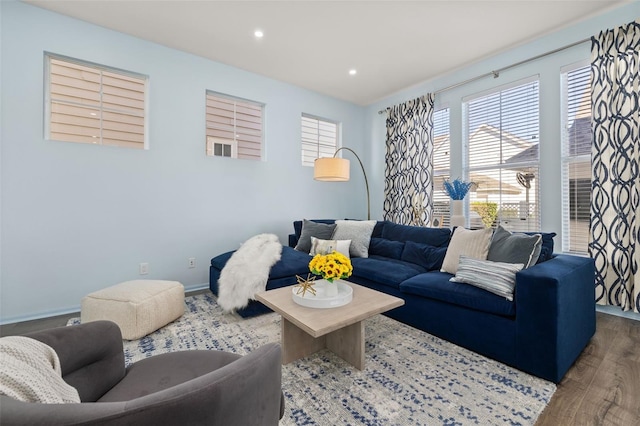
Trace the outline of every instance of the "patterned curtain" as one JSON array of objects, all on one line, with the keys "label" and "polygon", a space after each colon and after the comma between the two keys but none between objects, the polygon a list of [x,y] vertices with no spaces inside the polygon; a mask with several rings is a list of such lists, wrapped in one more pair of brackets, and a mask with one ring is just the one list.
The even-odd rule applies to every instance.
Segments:
[{"label": "patterned curtain", "polygon": [[423,97],[389,108],[386,124],[387,128],[386,151],[384,219],[401,224],[427,225],[431,222],[432,210],[433,180],[433,117],[434,95],[428,94]]},{"label": "patterned curtain", "polygon": [[596,262],[596,300],[598,304],[619,306],[625,311],[631,310],[640,312],[640,125],[639,100],[640,78],[640,20],[592,37],[592,63],[591,67],[592,87],[592,109],[593,123],[591,226],[591,240],[589,244],[589,252]]}]

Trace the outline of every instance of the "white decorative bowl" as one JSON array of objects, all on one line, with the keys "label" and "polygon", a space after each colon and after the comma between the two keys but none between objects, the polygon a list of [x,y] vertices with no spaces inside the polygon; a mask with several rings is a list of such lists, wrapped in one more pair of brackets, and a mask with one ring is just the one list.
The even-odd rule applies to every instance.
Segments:
[{"label": "white decorative bowl", "polygon": [[[334,283],[330,283],[325,280],[316,280],[313,287],[316,291],[316,295],[306,291],[304,295],[300,294],[296,294],[300,289],[296,286],[292,287],[292,293],[294,302],[305,307],[318,308],[332,308],[342,306],[351,302],[353,295],[353,290],[345,281],[339,280],[334,281]],[[338,288],[338,293],[334,296],[326,296],[326,287],[330,285],[336,285]]]}]

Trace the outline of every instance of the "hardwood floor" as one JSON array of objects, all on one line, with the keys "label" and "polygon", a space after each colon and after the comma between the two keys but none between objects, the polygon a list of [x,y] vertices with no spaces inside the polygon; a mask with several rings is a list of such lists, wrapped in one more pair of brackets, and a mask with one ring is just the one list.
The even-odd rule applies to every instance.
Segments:
[{"label": "hardwood floor", "polygon": [[[594,425],[633,426],[640,425],[640,321],[601,313],[597,313],[597,328],[596,333],[589,344],[558,386],[557,390],[550,402],[536,423],[536,426],[585,426]],[[66,325],[68,319],[80,315],[77,313],[61,316],[0,326],[0,336],[21,334],[37,330]]]},{"label": "hardwood floor", "polygon": [[640,425],[640,321],[605,314],[597,312],[597,330],[590,343],[563,379],[551,401],[537,421],[536,426],[581,425],[602,425],[631,426]]}]

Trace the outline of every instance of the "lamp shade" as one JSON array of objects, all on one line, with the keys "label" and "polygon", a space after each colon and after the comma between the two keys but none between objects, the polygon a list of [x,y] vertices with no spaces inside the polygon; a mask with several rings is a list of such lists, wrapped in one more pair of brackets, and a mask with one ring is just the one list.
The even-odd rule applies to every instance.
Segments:
[{"label": "lamp shade", "polygon": [[348,181],[350,177],[350,162],[346,159],[335,157],[325,157],[316,159],[314,163],[314,179],[321,181]]}]

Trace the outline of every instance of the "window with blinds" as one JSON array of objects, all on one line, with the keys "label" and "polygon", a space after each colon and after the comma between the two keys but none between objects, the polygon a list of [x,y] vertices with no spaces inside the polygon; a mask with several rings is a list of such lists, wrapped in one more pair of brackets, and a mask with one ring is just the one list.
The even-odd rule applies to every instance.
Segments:
[{"label": "window with blinds", "polygon": [[472,98],[464,99],[466,156],[464,166],[466,176],[476,184],[469,194],[469,223],[472,228],[493,227],[499,224],[512,231],[540,231],[539,178],[539,81],[533,78],[525,81],[521,81]]},{"label": "window with blinds", "polygon": [[584,63],[563,68],[561,72],[562,156],[562,219],[563,233],[562,248],[564,252],[579,254],[587,254],[588,250],[590,211],[591,175],[591,150],[592,138],[591,125],[590,66]]},{"label": "window with blinds", "polygon": [[145,115],[146,77],[140,75],[102,66],[47,54],[45,58],[47,84],[45,129],[47,139],[74,142],[117,146],[143,149],[145,145]]},{"label": "window with blinds", "polygon": [[323,157],[332,157],[338,148],[339,128],[338,123],[328,120],[304,114],[302,114],[301,121],[301,143],[302,165],[313,167],[315,159]]},{"label": "window with blinds", "polygon": [[433,119],[433,136],[434,140],[433,161],[433,174],[434,178],[433,197],[433,213],[432,224],[435,226],[449,227],[450,203],[449,197],[444,189],[444,181],[450,178],[450,129],[449,122],[450,112],[448,107],[434,112]]},{"label": "window with blinds", "polygon": [[264,104],[207,91],[206,96],[206,155],[211,156],[227,157],[243,159],[262,160],[263,134],[263,118]]}]

